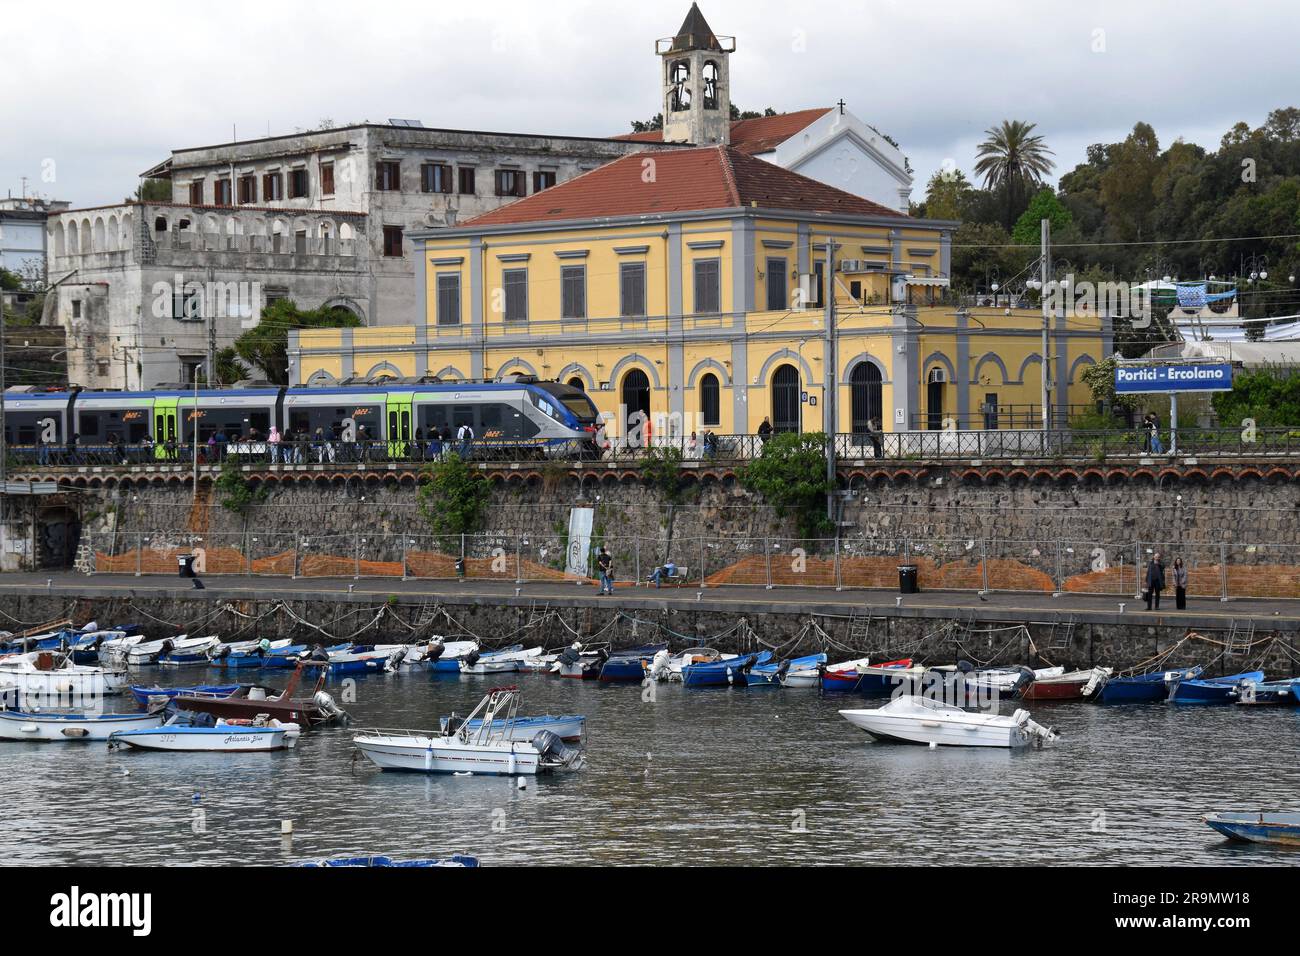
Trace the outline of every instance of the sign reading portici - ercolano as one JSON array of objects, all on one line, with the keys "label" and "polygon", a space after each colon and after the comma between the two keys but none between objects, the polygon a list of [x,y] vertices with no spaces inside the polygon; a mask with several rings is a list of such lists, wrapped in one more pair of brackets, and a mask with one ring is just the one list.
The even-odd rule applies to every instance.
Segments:
[{"label": "sign reading portici - ercolano", "polygon": [[1232,365],[1225,364],[1139,365],[1117,366],[1115,372],[1115,389],[1117,393],[1137,393],[1199,391],[1226,391],[1232,389]]}]

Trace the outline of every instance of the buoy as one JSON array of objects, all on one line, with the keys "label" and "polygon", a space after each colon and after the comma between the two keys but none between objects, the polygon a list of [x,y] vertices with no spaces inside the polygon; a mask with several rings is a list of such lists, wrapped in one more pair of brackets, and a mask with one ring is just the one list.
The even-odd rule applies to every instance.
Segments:
[{"label": "buoy", "polygon": [[289,835],[293,833],[293,821],[290,819],[281,819],[281,829],[280,831],[282,835]]},{"label": "buoy", "polygon": [[933,741],[929,743],[928,747],[932,750],[937,749],[937,743]]},{"label": "buoy", "polygon": [[527,781],[525,777],[521,776],[517,778],[517,788],[520,790],[527,790]]}]

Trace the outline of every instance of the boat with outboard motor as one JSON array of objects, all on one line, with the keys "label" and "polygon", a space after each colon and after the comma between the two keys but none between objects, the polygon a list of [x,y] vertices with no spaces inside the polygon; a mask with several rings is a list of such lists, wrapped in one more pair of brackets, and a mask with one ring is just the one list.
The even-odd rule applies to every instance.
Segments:
[{"label": "boat with outboard motor", "polygon": [[926,668],[915,666],[912,658],[906,658],[874,665],[858,666],[850,670],[823,670],[821,674],[821,688],[823,692],[856,693],[870,697],[884,697],[892,695],[902,684],[918,682],[926,672]]},{"label": "boat with outboard motor", "polygon": [[[581,742],[585,731],[585,715],[540,716],[517,717],[505,730],[510,740],[525,741],[533,739],[538,732],[545,731],[553,733],[565,742]],[[440,718],[440,730],[444,735],[457,729],[466,724],[473,731],[477,731],[482,723],[481,719],[468,719],[453,715]]]},{"label": "boat with outboard motor", "polygon": [[[772,661],[752,666],[747,675],[747,686],[814,686],[819,673],[819,667],[825,665],[827,658],[825,652],[798,658],[779,661]],[[808,674],[813,675],[814,684],[805,683]],[[794,683],[788,682],[793,675]]]},{"label": "boat with outboard motor", "polygon": [[555,733],[541,730],[528,741],[513,740],[513,726],[518,719],[519,695],[516,687],[493,688],[463,723],[445,732],[377,729],[363,731],[352,738],[357,749],[382,770],[435,773],[506,775],[530,775],[557,769],[578,769],[582,762],[581,750],[567,746]]},{"label": "boat with outboard motor", "polygon": [[131,685],[130,690],[140,708],[153,708],[166,705],[174,698],[181,695],[206,694],[217,696],[227,696],[239,690],[241,685],[237,684],[225,685],[202,685],[183,687],[162,687],[156,684],[152,686],[138,685]]},{"label": "boat with outboard motor", "polygon": [[1232,840],[1288,846],[1300,846],[1300,812],[1219,812],[1202,817],[1202,822]]},{"label": "boat with outboard motor", "polygon": [[764,650],[711,662],[689,664],[682,669],[682,682],[687,687],[727,686],[748,687],[748,673],[755,666],[764,664],[772,659],[772,651]]},{"label": "boat with outboard motor", "polygon": [[129,682],[127,671],[121,667],[74,664],[69,653],[52,651],[36,651],[9,655],[0,659],[0,686],[12,686],[21,701],[35,699],[51,702],[70,698],[89,700],[122,693]]},{"label": "boat with outboard motor", "polygon": [[1053,741],[1058,735],[1032,721],[1027,711],[1018,708],[1012,715],[972,712],[933,698],[903,694],[877,709],[847,709],[838,712],[848,721],[880,741],[942,746],[1016,748]]},{"label": "boat with outboard motor", "polygon": [[305,661],[299,663],[283,690],[278,692],[273,689],[259,685],[241,685],[232,694],[196,692],[178,695],[173,700],[174,709],[204,713],[219,717],[234,719],[250,719],[262,714],[309,729],[316,725],[347,717],[347,713],[339,707],[332,696],[323,690],[325,674],[322,668],[310,697],[295,697],[305,668],[317,666]]},{"label": "boat with outboard motor", "polygon": [[560,652],[550,672],[559,676],[572,679],[593,680],[599,677],[605,664],[610,658],[609,644],[587,645],[576,641]]},{"label": "boat with outboard motor", "polygon": [[640,682],[645,679],[648,669],[660,652],[667,652],[668,643],[658,643],[610,652],[599,672],[599,679],[603,682]]},{"label": "boat with outboard motor", "polygon": [[1247,681],[1257,685],[1265,681],[1265,674],[1261,671],[1252,671],[1214,678],[1179,679],[1169,682],[1167,700],[1172,703],[1185,704],[1230,704],[1235,702],[1241,694],[1241,685]]},{"label": "boat with outboard motor", "polygon": [[543,649],[539,647],[525,649],[519,644],[496,651],[483,651],[475,650],[461,657],[459,661],[460,672],[464,674],[482,675],[517,672],[524,662],[542,655]]},{"label": "boat with outboard motor", "polygon": [[1086,669],[1064,672],[1056,676],[1044,677],[1035,676],[1034,680],[1024,692],[1021,699],[1029,701],[1078,700],[1092,700],[1102,689],[1112,673],[1112,669],[1108,667],[1094,667]]},{"label": "boat with outboard motor", "polygon": [[1169,686],[1177,681],[1197,679],[1204,670],[1200,665],[1153,671],[1137,675],[1110,677],[1094,700],[1103,703],[1130,703],[1163,701],[1167,698]]},{"label": "boat with outboard motor", "polygon": [[109,749],[128,747],[145,750],[187,752],[264,752],[293,748],[301,732],[299,725],[261,715],[250,720],[216,718],[210,714],[181,711],[174,714],[160,727],[116,731],[108,737]]},{"label": "boat with outboard motor", "polygon": [[1240,706],[1275,706],[1300,705],[1300,677],[1282,680],[1257,682],[1248,680],[1242,682],[1239,686],[1239,692],[1234,703]]},{"label": "boat with outboard motor", "polygon": [[166,719],[166,714],[161,710],[144,713],[36,712],[13,710],[0,710],[0,740],[61,742],[82,741],[105,741],[115,732],[135,729],[160,727]]}]

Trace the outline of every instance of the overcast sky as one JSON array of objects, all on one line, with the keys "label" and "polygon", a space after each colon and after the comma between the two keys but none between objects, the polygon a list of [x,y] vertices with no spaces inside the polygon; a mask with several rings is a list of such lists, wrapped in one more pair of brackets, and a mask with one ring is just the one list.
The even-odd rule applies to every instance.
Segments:
[{"label": "overcast sky", "polygon": [[[660,111],[660,69],[652,42],[675,33],[690,6],[683,0],[650,3],[538,0],[387,0],[371,3],[224,0],[219,3],[62,0],[7,2],[0,16],[0,195],[19,193],[24,175],[31,191],[85,206],[119,201],[136,187],[138,174],[180,147],[287,133],[331,119],[337,124],[413,117],[431,127],[611,136]],[[948,158],[969,174],[981,131],[1007,117],[1037,122],[1064,172],[1082,160],[1086,144],[1120,139],[1139,119],[1154,124],[1163,146],[1180,137],[1210,147],[1238,119],[1257,126],[1272,108],[1300,104],[1300,60],[1295,51],[1295,0],[1157,0],[1016,2],[1012,0],[799,0],[705,0],[701,9],[717,34],[737,36],[738,50],[731,58],[731,97],[741,108],[785,111],[846,101],[851,111],[899,141],[917,173],[913,199]]]}]

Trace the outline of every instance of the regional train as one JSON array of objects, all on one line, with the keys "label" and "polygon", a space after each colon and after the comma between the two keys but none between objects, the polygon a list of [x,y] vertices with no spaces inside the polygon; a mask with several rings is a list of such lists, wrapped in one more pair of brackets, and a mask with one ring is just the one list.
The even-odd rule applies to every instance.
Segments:
[{"label": "regional train", "polygon": [[303,442],[321,434],[333,440],[408,443],[450,432],[454,437],[463,424],[473,428],[476,446],[519,450],[580,449],[593,440],[600,425],[597,409],[584,391],[571,385],[520,375],[493,381],[448,383],[433,377],[344,382],[334,386],[276,386],[270,384],[196,390],[179,385],[138,392],[71,389],[52,393],[27,386],[8,389],[5,398],[4,434],[11,454],[20,457],[72,450],[153,445],[156,456],[190,444],[197,423],[199,444],[222,433],[231,441],[256,435],[265,438],[273,424],[283,434]]}]

